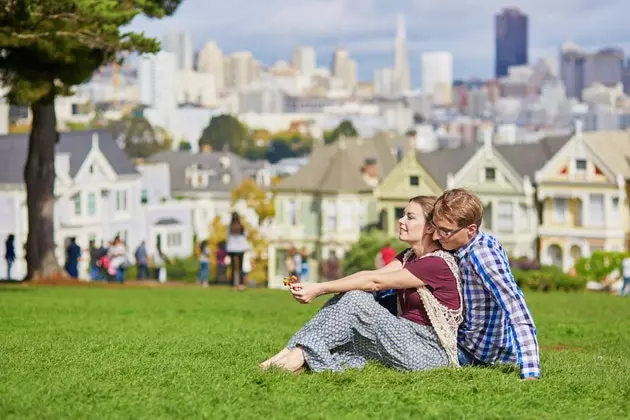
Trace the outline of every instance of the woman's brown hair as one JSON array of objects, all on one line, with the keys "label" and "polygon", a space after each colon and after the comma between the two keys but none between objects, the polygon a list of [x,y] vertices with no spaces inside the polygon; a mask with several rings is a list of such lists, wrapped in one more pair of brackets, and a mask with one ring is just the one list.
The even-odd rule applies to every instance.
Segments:
[{"label": "woman's brown hair", "polygon": [[231,221],[229,227],[229,233],[232,234],[236,235],[240,235],[244,233],[244,228],[241,222],[240,217],[237,212],[233,212],[232,214]]},{"label": "woman's brown hair", "polygon": [[438,198],[439,197],[433,196],[427,196],[419,195],[421,196],[416,196],[410,199],[409,202],[413,202],[420,205],[422,207],[423,211],[426,221],[431,221],[433,212],[434,206]]}]

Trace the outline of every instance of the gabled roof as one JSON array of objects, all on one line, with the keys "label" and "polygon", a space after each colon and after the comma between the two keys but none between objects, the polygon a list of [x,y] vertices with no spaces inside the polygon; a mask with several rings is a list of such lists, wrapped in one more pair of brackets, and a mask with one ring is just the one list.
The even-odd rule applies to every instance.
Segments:
[{"label": "gabled roof", "polygon": [[598,132],[593,132],[583,133],[584,140],[591,150],[600,157],[601,160],[614,172],[623,175],[626,179],[630,179],[630,131],[602,131]]},{"label": "gabled roof", "polygon": [[[250,161],[228,151],[202,152],[195,154],[185,151],[165,151],[152,156],[146,160],[150,162],[164,162],[170,165],[171,188],[176,191],[188,190],[193,191],[211,191],[228,192],[239,186],[246,177],[255,177],[256,173],[265,166],[266,161]],[[208,185],[204,187],[192,187],[186,183],[186,168],[196,165],[203,170],[212,170],[216,173],[208,178]],[[230,163],[225,168],[221,163],[222,159]],[[223,182],[225,174],[229,175],[229,182]]]},{"label": "gabled roof", "polygon": [[416,157],[418,161],[422,166],[435,180],[442,188],[447,188],[448,173],[456,174],[474,155],[478,149],[478,145],[472,144],[460,148],[439,150],[427,153],[423,152],[417,152]]},{"label": "gabled roof", "polygon": [[535,143],[518,144],[508,145],[494,145],[497,151],[502,155],[521,177],[528,176],[531,182],[535,182],[535,173],[543,167],[553,156],[557,154],[564,145],[572,138],[573,134],[566,135],[546,137]]},{"label": "gabled roof", "polygon": [[366,183],[361,172],[361,168],[367,159],[375,159],[378,172],[381,179],[390,172],[396,163],[395,149],[398,143],[404,144],[403,138],[382,135],[367,139],[361,138],[345,138],[324,146],[315,147],[307,163],[295,174],[282,180],[274,189],[281,191],[341,192],[358,192],[371,191],[375,188]]},{"label": "gabled roof", "polygon": [[[108,131],[104,130],[89,130],[85,131],[64,132],[60,133],[59,142],[56,147],[57,153],[66,153],[70,155],[70,176],[75,176],[85,160],[92,146],[92,138],[94,133],[98,134],[98,147],[118,175],[137,175],[138,173],[134,164],[125,154]],[[23,169],[27,158],[29,139],[28,134],[13,134],[0,137],[0,184],[23,184]]]}]

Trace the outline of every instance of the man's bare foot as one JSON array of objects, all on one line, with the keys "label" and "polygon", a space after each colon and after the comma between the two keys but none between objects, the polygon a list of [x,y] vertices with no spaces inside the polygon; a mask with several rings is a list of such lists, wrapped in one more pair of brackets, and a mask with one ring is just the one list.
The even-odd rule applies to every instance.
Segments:
[{"label": "man's bare foot", "polygon": [[290,350],[286,348],[284,348],[278,353],[270,358],[259,364],[259,367],[263,369],[267,369],[271,367],[290,352]]},{"label": "man's bare foot", "polygon": [[304,368],[305,360],[303,351],[299,346],[293,349],[280,360],[276,363],[283,369],[296,373]]}]

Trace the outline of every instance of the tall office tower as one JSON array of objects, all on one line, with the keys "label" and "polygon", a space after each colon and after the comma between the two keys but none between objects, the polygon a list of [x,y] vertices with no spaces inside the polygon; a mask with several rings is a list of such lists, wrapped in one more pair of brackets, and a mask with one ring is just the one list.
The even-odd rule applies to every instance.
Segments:
[{"label": "tall office tower", "polygon": [[406,30],[404,17],[400,14],[398,17],[397,32],[395,43],[394,66],[394,75],[395,85],[394,90],[396,95],[400,95],[410,90],[411,90],[411,82],[408,56]]},{"label": "tall office tower", "polygon": [[314,74],[317,67],[317,62],[316,53],[314,48],[310,46],[299,46],[295,48],[293,55],[293,60],[292,65],[302,74],[308,76]]},{"label": "tall office tower", "polygon": [[175,54],[177,58],[177,66],[178,70],[193,70],[194,52],[193,54],[192,38],[190,32],[174,32],[166,35],[162,42],[162,50],[168,52]]},{"label": "tall office tower", "polygon": [[140,88],[140,102],[145,105],[158,109],[170,110],[177,108],[177,57],[172,53],[161,51],[156,54],[148,54],[140,57],[138,69],[138,76]]},{"label": "tall office tower", "polygon": [[199,53],[197,67],[199,72],[213,74],[216,88],[220,89],[224,87],[225,70],[224,69],[224,56],[222,51],[214,41],[208,41]]},{"label": "tall office tower", "polygon": [[508,67],[518,65],[526,65],[528,62],[528,17],[516,8],[506,8],[499,14],[495,16],[495,77],[500,78],[508,75]]},{"label": "tall office tower", "polygon": [[432,52],[426,52],[422,54],[421,62],[422,76],[422,91],[432,96],[434,105],[450,105],[452,101],[453,69],[453,59],[451,53],[442,51],[436,51]]}]

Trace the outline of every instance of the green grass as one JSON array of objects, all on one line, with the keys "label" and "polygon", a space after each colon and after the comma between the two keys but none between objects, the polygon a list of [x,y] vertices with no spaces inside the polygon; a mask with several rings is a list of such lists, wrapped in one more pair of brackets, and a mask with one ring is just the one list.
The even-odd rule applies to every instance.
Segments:
[{"label": "green grass", "polygon": [[281,348],[295,330],[314,313],[323,301],[304,307],[292,301],[285,291],[251,290],[243,294],[223,289],[172,288],[40,287],[0,287],[0,419],[23,418],[361,418],[625,418],[630,409],[630,299],[596,294],[527,294],[539,330],[544,378],[539,383],[520,382],[516,369],[490,368],[443,369],[417,373],[399,373],[374,364],[361,371],[351,371],[341,374],[296,374],[258,371],[256,364]]}]

